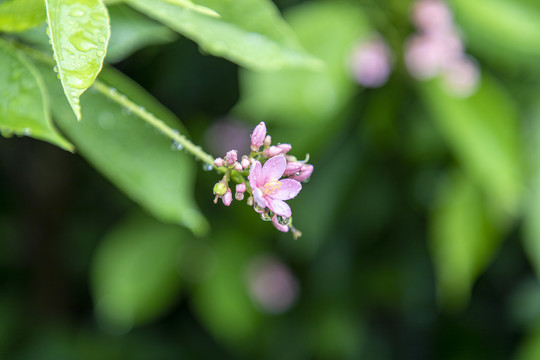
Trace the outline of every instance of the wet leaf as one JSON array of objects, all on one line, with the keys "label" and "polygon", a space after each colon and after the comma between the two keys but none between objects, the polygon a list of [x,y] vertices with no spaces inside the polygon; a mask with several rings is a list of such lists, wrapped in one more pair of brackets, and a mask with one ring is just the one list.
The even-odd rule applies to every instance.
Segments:
[{"label": "wet leaf", "polygon": [[72,151],[73,147],[53,126],[49,114],[47,94],[41,77],[32,64],[28,61],[12,47],[0,40],[0,131],[6,136],[13,134],[29,136],[52,143],[64,149]]},{"label": "wet leaf", "polygon": [[10,0],[0,4],[0,32],[19,32],[39,25],[44,22],[46,17],[45,6],[43,0]]},{"label": "wet leaf", "polygon": [[143,213],[136,213],[123,220],[108,232],[98,246],[92,263],[92,291],[97,313],[104,327],[113,332],[124,332],[129,330],[132,326],[145,323],[154,319],[168,309],[177,297],[181,286],[181,280],[177,270],[182,243],[193,235],[179,226],[163,224]]},{"label": "wet leaf", "polygon": [[[82,97],[82,103],[88,105],[82,110],[88,121],[76,122],[68,104],[62,94],[62,88],[54,79],[54,73],[45,66],[39,66],[50,92],[54,119],[58,125],[74,143],[78,151],[83,156],[125,193],[159,219],[165,222],[181,224],[200,236],[208,230],[208,224],[197,208],[193,196],[193,186],[195,173],[193,159],[187,154],[171,150],[170,140],[155,131],[143,121],[104,95],[91,90]],[[120,73],[110,72],[105,80],[113,82],[117,87],[110,91],[121,91],[175,128],[183,131],[182,124],[169,112],[146,92]]]},{"label": "wet leaf", "polygon": [[129,4],[198,43],[203,50],[213,55],[223,57],[246,67],[256,70],[274,70],[286,67],[315,67],[320,65],[319,61],[304,52],[298,44],[294,34],[280,16],[274,4],[267,0],[239,0],[233,1],[211,0],[201,0],[196,3],[216,11],[220,16],[219,18],[210,16],[160,0],[128,0]]},{"label": "wet leaf", "polygon": [[107,10],[101,0],[46,0],[49,35],[56,60],[56,69],[60,78],[66,96],[78,120],[81,119],[80,97],[83,92],[90,87],[101,70],[106,51],[110,33],[109,18]]}]

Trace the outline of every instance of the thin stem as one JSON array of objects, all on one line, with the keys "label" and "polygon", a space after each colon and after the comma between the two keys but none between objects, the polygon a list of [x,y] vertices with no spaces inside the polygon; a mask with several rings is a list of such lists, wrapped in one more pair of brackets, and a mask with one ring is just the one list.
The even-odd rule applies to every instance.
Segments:
[{"label": "thin stem", "polygon": [[132,112],[165,135],[177,143],[182,145],[184,149],[205,163],[214,167],[214,158],[210,155],[203,151],[201,147],[196,145],[175,129],[171,128],[161,120],[141,106],[139,106],[130,100],[124,95],[120,93],[114,88],[108,86],[99,80],[96,80],[92,86],[94,88],[98,91]]},{"label": "thin stem", "polygon": [[[120,93],[114,88],[108,86],[99,80],[97,78],[91,87],[137,115],[141,119],[160,131],[161,133],[170,138],[177,143],[182,145],[184,149],[194,156],[213,168],[215,168],[214,163],[214,158],[192,142],[188,138],[181,134],[177,130],[170,127],[161,120],[141,106],[137,105],[126,96]],[[36,60],[49,65],[53,65],[54,61],[51,57],[39,51],[19,43],[13,44],[25,52],[29,56]]]}]

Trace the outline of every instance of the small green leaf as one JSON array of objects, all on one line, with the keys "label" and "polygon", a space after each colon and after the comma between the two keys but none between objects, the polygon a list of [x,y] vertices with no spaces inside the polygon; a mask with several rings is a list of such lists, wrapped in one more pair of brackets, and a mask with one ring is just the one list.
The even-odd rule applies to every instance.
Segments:
[{"label": "small green leaf", "polygon": [[80,97],[83,92],[90,87],[101,70],[106,51],[110,33],[109,18],[107,10],[101,0],[46,0],[49,35],[57,64],[56,68],[64,89],[65,94],[78,120],[81,119]]},{"label": "small green leaf", "polygon": [[[74,143],[78,151],[100,171],[129,196],[159,219],[165,222],[180,224],[188,228],[198,235],[204,234],[208,229],[207,221],[198,210],[193,198],[194,160],[184,153],[172,151],[170,141],[164,136],[156,132],[143,121],[104,95],[93,90],[86,93],[82,100],[87,106],[82,113],[90,120],[79,122],[73,121],[73,115],[62,93],[62,88],[54,79],[54,72],[45,66],[39,67],[49,89],[54,117],[58,125]],[[175,128],[183,132],[182,124],[167,110],[142,89],[121,74],[110,71],[106,76],[105,81],[114,82],[116,87],[110,91],[119,91],[125,94]]]},{"label": "small green leaf", "polygon": [[39,25],[44,22],[46,17],[45,6],[43,0],[11,0],[0,4],[0,32],[20,32]]},{"label": "small green leaf", "polygon": [[477,277],[487,266],[499,244],[500,240],[489,214],[484,197],[474,184],[461,173],[457,173],[445,180],[441,187],[438,199],[431,221],[432,234],[430,242],[437,281],[439,299],[444,306],[453,309],[458,309],[464,306],[468,301],[473,283]]},{"label": "small green leaf", "polygon": [[106,60],[110,62],[117,62],[125,58],[134,52],[148,45],[162,44],[170,42],[176,39],[179,36],[166,27],[144,16],[138,12],[123,4],[117,4],[108,7],[111,20],[111,35],[107,52]]},{"label": "small green leaf", "polygon": [[177,269],[182,243],[193,235],[179,226],[163,224],[145,214],[137,213],[130,216],[118,224],[106,234],[97,248],[92,265],[92,291],[97,313],[103,325],[116,332],[127,332],[132,326],[145,323],[154,319],[168,309],[178,295],[181,283]]},{"label": "small green leaf", "polygon": [[196,41],[203,50],[211,54],[226,58],[243,66],[256,70],[274,70],[286,67],[319,67],[321,62],[304,52],[298,44],[292,31],[280,16],[274,4],[268,0],[240,0],[230,1],[214,0],[196,1],[200,5],[205,6],[219,13],[219,18],[208,16],[192,10],[160,0],[129,0],[128,3],[144,13],[169,26],[183,35]]},{"label": "small green leaf", "polygon": [[508,95],[488,76],[483,76],[481,86],[474,95],[468,98],[460,98],[449,95],[444,89],[440,83],[436,81],[420,84],[421,93],[439,128],[456,155],[477,185],[484,190],[493,204],[500,210],[511,216],[516,216],[520,209],[520,205],[524,183],[523,158],[518,125],[518,116]]},{"label": "small green leaf", "polygon": [[73,151],[73,146],[57,132],[51,123],[45,87],[41,78],[35,67],[13,48],[0,40],[0,131],[6,135],[13,134],[24,135],[49,142],[69,151]]}]

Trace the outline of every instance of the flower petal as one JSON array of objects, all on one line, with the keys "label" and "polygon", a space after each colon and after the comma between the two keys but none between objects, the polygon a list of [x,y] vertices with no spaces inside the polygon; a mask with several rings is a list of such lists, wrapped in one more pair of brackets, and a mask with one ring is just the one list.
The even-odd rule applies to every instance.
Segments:
[{"label": "flower petal", "polygon": [[271,181],[275,181],[279,180],[282,176],[286,168],[286,163],[287,165],[286,159],[284,155],[278,155],[271,158],[263,165],[262,170],[262,175],[264,180],[263,185]]},{"label": "flower petal", "polygon": [[274,193],[270,195],[271,198],[279,200],[287,200],[296,197],[302,188],[302,185],[298,181],[291,179],[284,179],[279,181],[281,184],[280,188]]},{"label": "flower petal", "polygon": [[253,196],[255,201],[260,207],[265,208],[267,207],[267,202],[263,195],[262,191],[258,188],[253,188]]},{"label": "flower petal", "polygon": [[280,215],[286,217],[291,217],[292,213],[290,208],[288,204],[281,200],[267,198],[267,204],[271,211],[278,215]]},{"label": "flower petal", "polygon": [[248,177],[248,179],[250,183],[250,185],[253,190],[256,188],[264,186],[265,182],[263,181],[262,172],[262,166],[260,162],[259,161],[255,161],[252,165],[250,169],[250,173]]}]

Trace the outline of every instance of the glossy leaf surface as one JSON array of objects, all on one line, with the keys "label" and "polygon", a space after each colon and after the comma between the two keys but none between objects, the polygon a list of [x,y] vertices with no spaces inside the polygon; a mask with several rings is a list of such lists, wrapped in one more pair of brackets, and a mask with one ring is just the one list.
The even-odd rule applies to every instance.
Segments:
[{"label": "glossy leaf surface", "polygon": [[19,32],[39,25],[45,21],[46,16],[44,0],[11,0],[1,3],[0,4],[0,32]]}]

